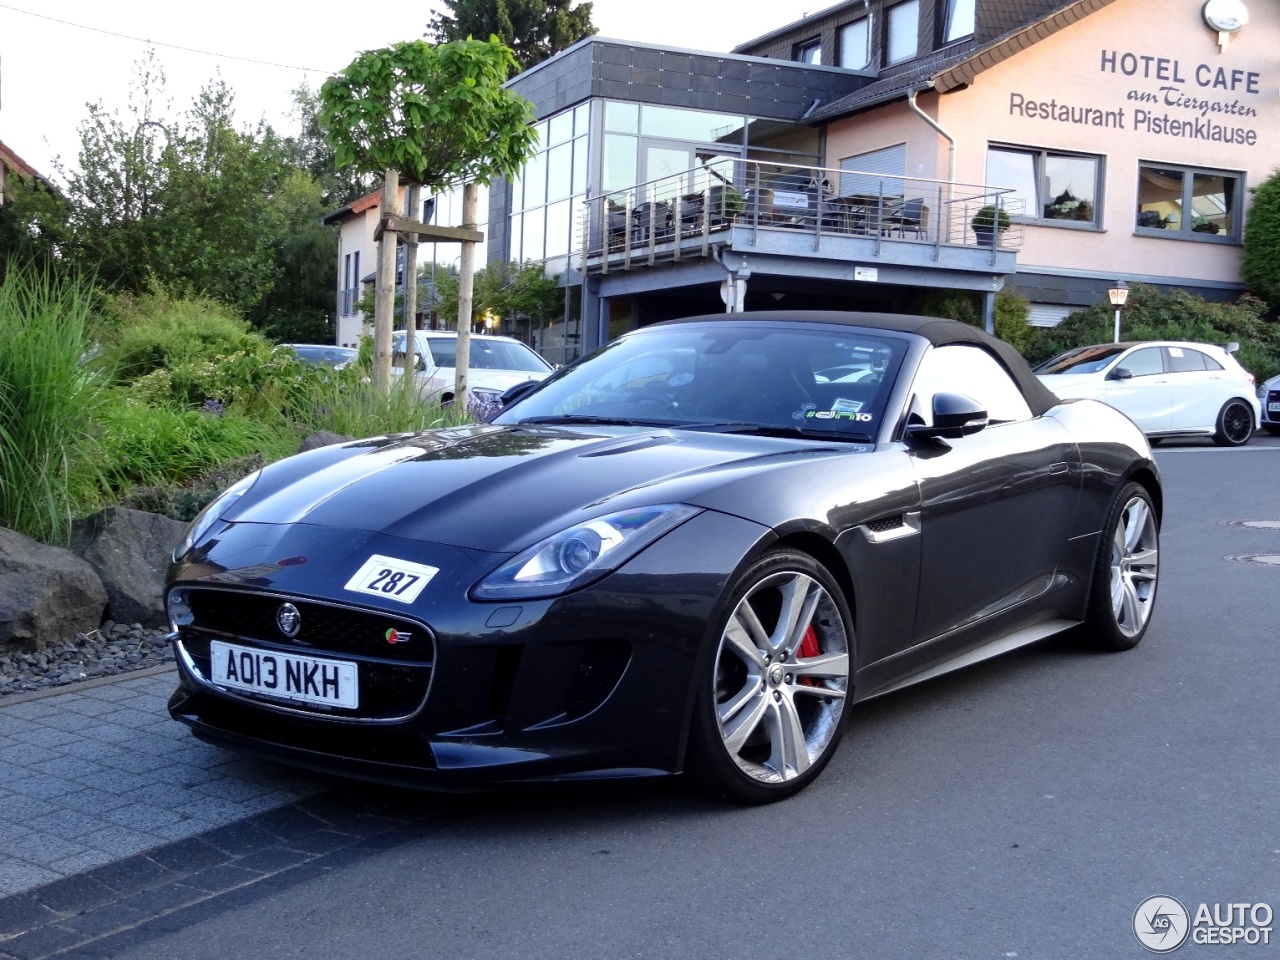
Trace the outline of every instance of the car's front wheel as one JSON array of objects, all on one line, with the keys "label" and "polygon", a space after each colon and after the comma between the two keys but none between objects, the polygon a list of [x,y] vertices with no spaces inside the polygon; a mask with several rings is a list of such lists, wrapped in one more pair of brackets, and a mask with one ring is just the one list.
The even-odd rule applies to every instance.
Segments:
[{"label": "car's front wheel", "polygon": [[1139,483],[1130,483],[1120,490],[1113,502],[1096,561],[1085,630],[1090,640],[1101,649],[1123,651],[1135,647],[1145,634],[1155,602],[1159,568],[1159,528],[1150,494]]},{"label": "car's front wheel", "polygon": [[730,596],[727,617],[717,626],[714,648],[700,678],[691,736],[691,771],[718,795],[749,803],[766,803],[790,797],[811,782],[829,761],[839,743],[847,701],[851,694],[852,631],[850,616],[840,588],[829,572],[809,555],[789,550],[777,550],[764,555],[737,581]]},{"label": "car's front wheel", "polygon": [[1248,442],[1255,429],[1252,409],[1248,402],[1238,398],[1228,401],[1221,410],[1218,417],[1213,440],[1218,446],[1242,446]]}]

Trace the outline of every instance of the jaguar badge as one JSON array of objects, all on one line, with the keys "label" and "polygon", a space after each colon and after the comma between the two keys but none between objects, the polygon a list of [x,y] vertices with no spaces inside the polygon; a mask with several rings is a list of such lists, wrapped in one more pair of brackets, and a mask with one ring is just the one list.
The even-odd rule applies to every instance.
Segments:
[{"label": "jaguar badge", "polygon": [[279,630],[285,637],[293,639],[299,634],[301,627],[301,617],[298,608],[290,603],[284,603],[279,606],[276,615],[276,623]]}]

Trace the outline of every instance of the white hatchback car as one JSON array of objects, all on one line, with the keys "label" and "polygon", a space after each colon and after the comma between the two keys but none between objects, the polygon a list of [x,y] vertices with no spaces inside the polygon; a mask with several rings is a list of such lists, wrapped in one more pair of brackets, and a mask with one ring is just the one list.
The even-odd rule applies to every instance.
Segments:
[{"label": "white hatchback car", "polygon": [[[529,381],[540,381],[552,372],[553,367],[532,349],[519,341],[508,337],[471,334],[468,379],[469,405],[481,412],[491,408],[496,412],[502,394],[511,387]],[[415,331],[419,393],[425,398],[438,398],[441,403],[451,403],[455,387],[457,334],[450,331]],[[393,369],[399,374],[405,365],[406,331],[399,330],[392,333]]]},{"label": "white hatchback car", "polygon": [[1254,379],[1231,355],[1235,345],[1220,346],[1183,342],[1107,343],[1077,348],[1035,367],[1035,371],[1046,387],[1062,398],[1090,398],[1104,401],[1128,415],[1154,443],[1169,437],[1210,436],[1220,446],[1238,446],[1247,443],[1262,418]]}]

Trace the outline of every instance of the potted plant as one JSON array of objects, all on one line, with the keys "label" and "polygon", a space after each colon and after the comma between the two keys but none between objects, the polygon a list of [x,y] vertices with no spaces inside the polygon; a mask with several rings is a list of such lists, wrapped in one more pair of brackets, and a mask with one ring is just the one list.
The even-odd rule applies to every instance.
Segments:
[{"label": "potted plant", "polygon": [[1002,233],[1010,227],[1011,221],[1005,209],[989,204],[980,208],[971,219],[971,226],[980,245],[991,246],[995,245],[996,234],[997,230]]}]

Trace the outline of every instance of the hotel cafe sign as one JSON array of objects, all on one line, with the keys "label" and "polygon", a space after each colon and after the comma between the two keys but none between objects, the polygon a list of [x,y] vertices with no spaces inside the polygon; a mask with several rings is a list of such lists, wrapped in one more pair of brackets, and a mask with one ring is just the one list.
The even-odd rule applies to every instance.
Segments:
[{"label": "hotel cafe sign", "polygon": [[[1073,96],[1030,96],[1020,91],[1010,92],[1009,115],[1070,125],[1104,128],[1172,138],[1253,147],[1259,143],[1259,113],[1263,80],[1261,72],[1154,55],[1141,50],[1101,49],[1097,62],[1100,74],[1129,82],[1123,98],[1103,105]],[[1205,22],[1219,32],[1219,42],[1224,48],[1228,40],[1248,19],[1239,0],[1209,0],[1204,9]]]}]

